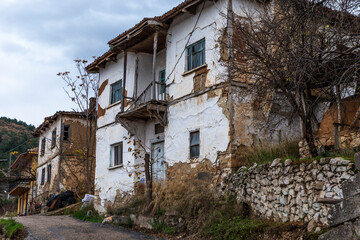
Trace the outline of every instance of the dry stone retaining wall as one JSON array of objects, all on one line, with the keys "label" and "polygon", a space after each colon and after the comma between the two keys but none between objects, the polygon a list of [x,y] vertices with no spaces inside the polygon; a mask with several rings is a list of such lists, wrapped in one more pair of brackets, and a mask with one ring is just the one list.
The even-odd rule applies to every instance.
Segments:
[{"label": "dry stone retaining wall", "polygon": [[280,159],[276,159],[271,163],[259,166],[255,165],[249,168],[241,167],[237,173],[224,175],[221,184],[221,190],[223,194],[234,194],[239,202],[245,202],[249,204],[255,213],[270,220],[279,221],[283,221],[314,222],[318,225],[328,226],[328,213],[332,203],[340,202],[343,197],[343,193],[341,187],[342,182],[354,178],[354,164],[349,161],[342,158],[324,158],[310,163],[294,163],[289,159],[282,163]]}]

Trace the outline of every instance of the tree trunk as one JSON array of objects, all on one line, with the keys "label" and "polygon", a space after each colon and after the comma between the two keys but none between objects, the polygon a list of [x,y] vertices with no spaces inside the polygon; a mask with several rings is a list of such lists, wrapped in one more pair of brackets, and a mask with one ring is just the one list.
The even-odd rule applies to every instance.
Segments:
[{"label": "tree trunk", "polygon": [[314,139],[312,126],[311,122],[311,118],[310,117],[306,117],[305,120],[303,118],[303,136],[305,139],[309,148],[310,153],[312,156],[313,157],[317,156],[318,154],[315,144],[315,140]]}]

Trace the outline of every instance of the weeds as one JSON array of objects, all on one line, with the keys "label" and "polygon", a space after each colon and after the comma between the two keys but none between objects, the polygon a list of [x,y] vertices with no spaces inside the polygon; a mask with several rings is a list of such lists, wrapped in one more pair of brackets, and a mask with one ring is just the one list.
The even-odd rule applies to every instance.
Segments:
[{"label": "weeds", "polygon": [[276,158],[288,159],[296,160],[300,159],[299,151],[298,142],[284,142],[280,145],[275,147],[271,147],[263,145],[258,147],[253,150],[251,150],[247,153],[244,154],[243,157],[247,166],[251,166],[256,163],[256,164],[261,165],[266,163],[271,162]]},{"label": "weeds", "polygon": [[25,230],[23,225],[19,223],[17,223],[14,219],[10,218],[11,219],[0,219],[0,223],[6,230],[9,238],[12,239],[13,239],[14,236],[20,234],[24,234]]},{"label": "weeds", "polygon": [[89,206],[84,207],[77,211],[72,214],[73,217],[78,219],[81,220],[85,221],[101,223],[103,221],[104,217],[101,215],[95,210],[93,205],[89,205]]}]

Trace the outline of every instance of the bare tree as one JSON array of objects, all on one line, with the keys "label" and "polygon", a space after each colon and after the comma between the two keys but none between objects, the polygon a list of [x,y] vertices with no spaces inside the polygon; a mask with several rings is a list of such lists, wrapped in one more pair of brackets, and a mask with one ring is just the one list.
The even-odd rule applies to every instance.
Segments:
[{"label": "bare tree", "polygon": [[[275,103],[289,107],[293,110],[289,117],[293,119],[299,117],[302,124],[302,134],[308,145],[312,155],[318,155],[314,140],[314,131],[318,122],[316,115],[316,110],[319,104],[336,102],[340,105],[341,93],[350,88],[359,80],[360,60],[360,18],[354,15],[359,14],[358,0],[279,0],[261,5],[261,10],[251,11],[245,9],[245,16],[234,16],[233,27],[233,58],[226,63],[231,71],[231,81],[241,81],[244,85],[244,93],[252,95],[260,104],[269,105]],[[338,122],[341,123],[341,116],[339,116]]]},{"label": "bare tree", "polygon": [[84,155],[86,165],[87,187],[88,192],[91,192],[92,181],[93,181],[91,172],[93,172],[94,164],[90,164],[90,158],[93,158],[94,154],[95,146],[96,130],[96,122],[97,114],[96,107],[98,96],[98,90],[99,78],[97,74],[89,74],[86,70],[87,60],[76,59],[75,61],[77,72],[77,74],[74,78],[70,76],[70,72],[63,72],[56,74],[59,76],[66,82],[68,89],[64,89],[67,94],[74,103],[76,104],[77,108],[73,110],[83,113],[86,119],[86,147]]}]

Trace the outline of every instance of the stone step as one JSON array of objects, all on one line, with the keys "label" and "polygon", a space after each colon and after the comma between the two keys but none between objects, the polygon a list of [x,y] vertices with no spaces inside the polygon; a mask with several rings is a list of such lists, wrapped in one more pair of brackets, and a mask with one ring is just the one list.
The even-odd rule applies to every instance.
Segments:
[{"label": "stone step", "polygon": [[350,197],[354,196],[358,194],[360,194],[360,173],[357,173],[354,178],[355,179],[350,179],[343,182],[342,185],[342,189],[344,198],[346,199]]},{"label": "stone step", "polygon": [[344,200],[338,204],[334,205],[334,207],[330,209],[328,216],[328,222],[330,227],[335,226],[340,224],[354,219],[358,217],[360,217],[360,195],[356,195]]}]

